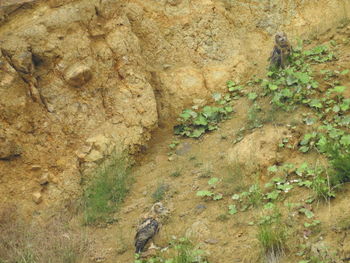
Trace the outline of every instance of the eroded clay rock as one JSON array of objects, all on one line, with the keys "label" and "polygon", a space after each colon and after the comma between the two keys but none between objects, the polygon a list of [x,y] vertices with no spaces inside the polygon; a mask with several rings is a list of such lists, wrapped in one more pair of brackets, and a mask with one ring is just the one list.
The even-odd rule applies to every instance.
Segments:
[{"label": "eroded clay rock", "polygon": [[[331,1],[321,0],[317,6],[307,1],[283,1],[275,0],[270,3],[259,2],[253,7],[240,1],[184,0],[145,0],[141,1],[111,0],[51,0],[47,1],[34,1],[29,10],[20,6],[0,14],[0,50],[0,126],[13,127],[17,144],[25,148],[20,160],[14,168],[10,162],[3,162],[2,173],[9,175],[8,183],[0,184],[1,197],[14,196],[26,196],[30,202],[30,190],[23,195],[22,188],[31,189],[37,186],[38,171],[30,171],[31,165],[37,163],[57,178],[56,192],[50,195],[50,200],[70,199],[81,192],[80,179],[84,167],[81,162],[96,164],[109,156],[109,146],[135,151],[147,142],[158,123],[158,119],[171,123],[184,108],[197,104],[211,104],[211,93],[223,91],[226,78],[244,81],[260,70],[265,72],[267,58],[272,47],[271,34],[279,27],[287,32],[291,39],[305,33],[306,38],[316,28],[319,33],[333,27],[345,10],[350,10],[350,3],[345,4],[340,0]],[[30,85],[36,79],[37,96],[43,99],[43,105],[30,99]],[[90,143],[88,151],[83,151],[85,141],[100,134],[106,137]],[[2,55],[8,51],[15,62],[18,56],[17,71]],[[34,75],[34,80],[18,74],[19,69],[25,71],[23,75]],[[27,169],[30,173],[24,179],[22,175]],[[79,87],[83,85],[85,89],[74,89],[69,86]],[[17,186],[10,190],[9,185],[13,185]]]},{"label": "eroded clay rock", "polygon": [[22,73],[30,73],[34,71],[34,66],[32,57],[32,53],[26,50],[15,54],[11,57],[11,60],[16,70],[20,71]]},{"label": "eroded clay rock", "polygon": [[190,238],[193,238],[203,240],[208,239],[210,236],[210,229],[209,229],[207,220],[201,220],[194,222],[186,231],[186,236]]},{"label": "eroded clay rock", "polygon": [[167,0],[167,3],[172,6],[176,6],[180,4],[182,1],[183,0]]},{"label": "eroded clay rock", "polygon": [[24,113],[27,100],[27,90],[25,82],[23,80],[13,67],[9,64],[6,58],[0,54],[0,115],[11,123],[20,115]]},{"label": "eroded clay rock", "polygon": [[172,69],[159,73],[158,77],[160,90],[162,97],[163,106],[160,112],[161,117],[173,117],[180,113],[183,109],[185,107],[191,106],[194,98],[209,97],[210,94],[206,87],[205,80],[201,71],[197,68],[188,66],[170,70]]},{"label": "eroded clay rock", "polygon": [[42,194],[39,192],[34,192],[32,195],[32,199],[34,203],[39,204],[41,203],[43,199],[42,198]]},{"label": "eroded clay rock", "polygon": [[75,1],[76,0],[49,0],[48,3],[51,8],[54,8],[59,7],[68,3]]},{"label": "eroded clay rock", "polygon": [[9,140],[8,139],[4,137],[0,137],[0,160],[10,160],[20,155],[21,154],[21,150],[19,146],[13,141]]},{"label": "eroded clay rock", "polygon": [[71,86],[76,87],[80,87],[82,86],[89,81],[92,77],[92,73],[90,67],[86,65],[78,64],[74,64],[66,70],[65,75],[65,79]]},{"label": "eroded clay rock", "polygon": [[279,150],[278,146],[284,137],[290,136],[290,131],[286,128],[282,127],[268,126],[264,126],[264,127],[255,131],[251,134],[245,136],[243,140],[238,143],[227,151],[227,158],[229,163],[236,163],[244,167],[247,173],[252,172],[258,169],[264,169],[276,163],[281,161],[278,154]]}]

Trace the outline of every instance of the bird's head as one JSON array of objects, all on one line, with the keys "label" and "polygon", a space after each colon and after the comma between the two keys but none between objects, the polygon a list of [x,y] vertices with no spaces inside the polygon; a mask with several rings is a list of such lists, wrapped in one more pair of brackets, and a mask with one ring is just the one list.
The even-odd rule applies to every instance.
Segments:
[{"label": "bird's head", "polygon": [[288,42],[288,40],[287,35],[283,32],[278,32],[277,34],[276,32],[275,39],[276,43],[279,44],[284,44]]},{"label": "bird's head", "polygon": [[169,211],[166,207],[165,208],[161,202],[158,202],[154,204],[151,209],[151,212],[156,215],[160,215],[163,216],[168,214],[169,212]]}]

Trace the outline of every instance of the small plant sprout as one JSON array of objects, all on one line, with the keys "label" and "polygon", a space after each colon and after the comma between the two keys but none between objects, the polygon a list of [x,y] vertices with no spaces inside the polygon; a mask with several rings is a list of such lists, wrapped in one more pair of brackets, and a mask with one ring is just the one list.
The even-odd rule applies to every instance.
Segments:
[{"label": "small plant sprout", "polygon": [[152,199],[153,197],[154,202],[158,202],[164,199],[164,197],[166,193],[169,189],[169,185],[164,183],[159,183],[155,190],[152,194]]},{"label": "small plant sprout", "polygon": [[180,143],[181,142],[177,140],[173,140],[172,143],[169,144],[169,148],[172,150],[174,150]]},{"label": "small plant sprout", "polygon": [[173,172],[169,175],[172,177],[180,177],[181,175],[181,171],[179,170],[177,170]]},{"label": "small plant sprout", "polygon": [[195,195],[202,197],[206,197],[215,201],[220,200],[224,197],[223,196],[221,193],[216,193],[212,191],[212,190],[216,188],[216,184],[219,182],[219,178],[214,177],[208,180],[208,185],[209,185],[211,190],[203,190],[197,191],[197,194]]},{"label": "small plant sprout", "polygon": [[237,210],[236,205],[230,205],[228,206],[229,212],[230,213],[228,214],[233,215],[237,213]]}]

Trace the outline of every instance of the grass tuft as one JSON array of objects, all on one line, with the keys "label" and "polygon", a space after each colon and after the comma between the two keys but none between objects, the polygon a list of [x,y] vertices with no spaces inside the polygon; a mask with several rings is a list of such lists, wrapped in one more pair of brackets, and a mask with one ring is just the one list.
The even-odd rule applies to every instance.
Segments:
[{"label": "grass tuft", "polygon": [[153,192],[152,197],[154,201],[154,202],[158,202],[164,199],[164,197],[166,193],[169,189],[169,185],[168,185],[164,183],[159,183],[155,191]]},{"label": "grass tuft", "polygon": [[337,153],[332,155],[332,158],[331,163],[334,170],[334,174],[333,172],[332,177],[333,180],[331,181],[332,185],[336,185],[340,183],[345,183],[350,181],[350,155],[346,154],[343,154]]},{"label": "grass tuft", "polygon": [[312,191],[313,189],[315,199],[328,201],[331,197],[335,197],[335,193],[332,190],[327,178],[324,177],[320,175],[318,175],[313,179],[311,187]]},{"label": "grass tuft", "polygon": [[73,263],[80,262],[84,259],[88,244],[87,240],[82,233],[74,231],[69,226],[69,219],[62,214],[46,220],[42,223],[35,222],[29,223],[22,220],[16,208],[12,207],[0,210],[0,262],[3,263],[66,263]]},{"label": "grass tuft", "polygon": [[246,175],[245,174],[245,170],[243,166],[239,163],[235,161],[227,167],[226,170],[225,176],[223,180],[224,184],[225,189],[226,187],[227,194],[231,194],[231,195],[235,193],[240,192],[247,188],[247,185],[244,180]]},{"label": "grass tuft", "polygon": [[262,126],[261,113],[261,107],[256,103],[254,103],[250,109],[248,111],[248,128],[251,129],[257,128]]},{"label": "grass tuft", "polygon": [[181,175],[181,171],[179,170],[177,170],[173,172],[169,175],[172,177],[180,177]]},{"label": "grass tuft", "polygon": [[114,156],[97,168],[92,177],[92,178],[84,192],[83,198],[84,202],[84,218],[85,224],[106,223],[111,222],[112,220],[111,214],[117,211],[127,194],[128,193],[131,181],[130,171],[129,167],[130,167],[129,163],[126,157]]},{"label": "grass tuft", "polygon": [[208,262],[204,255],[204,251],[200,250],[195,247],[191,241],[186,238],[180,238],[180,239],[172,241],[170,247],[171,251],[170,253],[171,257],[169,259],[169,256],[165,259],[163,255],[156,256],[149,259],[140,259],[137,255],[134,263],[161,263],[165,262],[174,263],[208,263]]},{"label": "grass tuft", "polygon": [[261,222],[258,227],[258,231],[257,238],[259,241],[263,252],[266,258],[267,262],[279,262],[278,259],[279,257],[284,255],[285,250],[286,246],[287,234],[287,230],[285,226],[281,221],[281,214],[277,210],[270,216],[265,216]]}]

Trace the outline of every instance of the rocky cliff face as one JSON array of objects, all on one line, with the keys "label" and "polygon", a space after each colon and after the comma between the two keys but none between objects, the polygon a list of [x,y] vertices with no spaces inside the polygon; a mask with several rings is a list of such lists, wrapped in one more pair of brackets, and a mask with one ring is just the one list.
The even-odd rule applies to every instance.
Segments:
[{"label": "rocky cliff face", "polygon": [[5,203],[15,199],[27,200],[22,205],[30,208],[36,203],[45,206],[79,193],[81,176],[94,167],[114,150],[128,149],[134,151],[146,143],[158,123],[170,123],[183,108],[195,104],[202,104],[210,98],[211,93],[224,90],[226,81],[231,78],[238,81],[246,78],[251,72],[264,71],[272,44],[272,35],[277,31],[284,30],[292,40],[295,36],[316,37],[350,14],[350,3],[346,0],[249,1],[209,0],[62,0],[45,1],[17,1],[16,5],[8,3],[0,12],[0,193],[0,200]]}]

